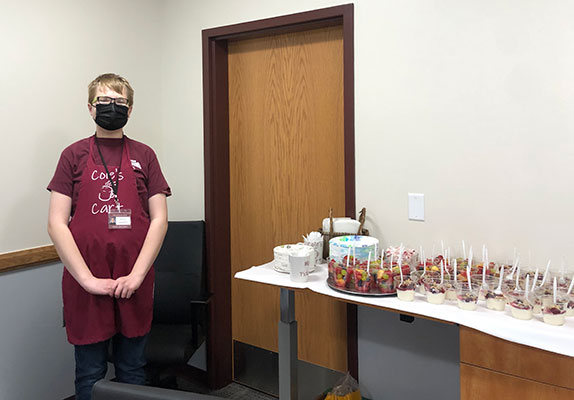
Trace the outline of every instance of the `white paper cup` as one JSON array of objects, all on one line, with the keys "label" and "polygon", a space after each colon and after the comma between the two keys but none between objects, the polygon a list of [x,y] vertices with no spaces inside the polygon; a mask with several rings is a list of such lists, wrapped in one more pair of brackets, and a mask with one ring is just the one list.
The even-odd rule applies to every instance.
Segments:
[{"label": "white paper cup", "polygon": [[314,254],[310,252],[296,252],[289,254],[290,274],[290,279],[295,282],[307,282],[310,272],[311,258],[314,258]]},{"label": "white paper cup", "polygon": [[310,240],[306,239],[304,240],[304,244],[310,246],[314,249],[315,253],[315,263],[313,264],[320,264],[322,260],[323,250],[323,238],[321,237],[320,239],[316,240]]}]

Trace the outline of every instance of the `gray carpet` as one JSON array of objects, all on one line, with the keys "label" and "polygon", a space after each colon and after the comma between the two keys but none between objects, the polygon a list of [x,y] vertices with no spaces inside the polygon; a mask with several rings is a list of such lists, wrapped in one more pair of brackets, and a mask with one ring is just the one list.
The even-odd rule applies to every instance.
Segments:
[{"label": "gray carpet", "polygon": [[276,400],[277,398],[242,385],[237,383],[232,383],[221,389],[215,391],[211,391],[202,384],[185,379],[178,378],[177,380],[178,386],[180,390],[217,396],[222,398],[238,400]]},{"label": "gray carpet", "polygon": [[231,383],[231,384],[210,394],[224,398],[240,400],[274,400],[278,398],[260,392],[249,388],[245,386],[235,383]]}]

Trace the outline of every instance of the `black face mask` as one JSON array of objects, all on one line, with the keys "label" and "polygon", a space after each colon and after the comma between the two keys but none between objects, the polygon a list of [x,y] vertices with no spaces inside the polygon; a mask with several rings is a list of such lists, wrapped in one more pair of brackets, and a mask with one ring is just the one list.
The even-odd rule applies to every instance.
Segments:
[{"label": "black face mask", "polygon": [[96,104],[96,116],[95,121],[97,125],[106,130],[114,131],[123,128],[126,124],[128,120],[128,112],[129,108],[124,106],[119,106],[113,103],[108,104]]}]

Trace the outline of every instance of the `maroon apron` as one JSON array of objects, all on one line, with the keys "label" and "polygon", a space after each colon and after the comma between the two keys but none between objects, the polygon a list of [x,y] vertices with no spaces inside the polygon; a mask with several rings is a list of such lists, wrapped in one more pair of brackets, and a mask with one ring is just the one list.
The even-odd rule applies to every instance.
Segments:
[{"label": "maroon apron", "polygon": [[[123,209],[131,209],[131,229],[108,229],[108,211],[116,205],[109,181],[103,165],[96,165],[93,159],[95,138],[93,136],[90,140],[90,154],[79,185],[79,194],[74,216],[72,217],[69,227],[80,252],[93,275],[98,278],[109,278],[116,279],[130,273],[142,247],[147,234],[150,222],[139,200],[135,177],[130,160],[128,142],[124,137],[124,142],[118,190],[118,199]],[[65,268],[62,282],[65,323],[69,342],[75,345],[91,344],[108,339],[118,333],[128,337],[144,336],[150,330],[153,310],[153,297],[154,271],[152,267],[138,290],[128,299],[118,299],[105,295],[92,295],[85,291]],[[117,167],[108,166],[112,179],[116,181]]]}]

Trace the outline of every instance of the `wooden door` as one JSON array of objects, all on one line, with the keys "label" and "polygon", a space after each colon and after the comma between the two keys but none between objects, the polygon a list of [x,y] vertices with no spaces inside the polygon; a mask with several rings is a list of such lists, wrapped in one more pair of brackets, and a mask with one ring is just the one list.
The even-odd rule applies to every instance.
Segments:
[{"label": "wooden door", "polygon": [[[302,241],[301,235],[318,229],[329,208],[333,207],[335,215],[345,215],[345,185],[343,119],[343,27],[336,26],[313,30],[228,42],[230,191],[231,274],[272,260],[274,246]],[[299,322],[299,359],[344,372],[347,368],[346,305],[319,295],[310,293],[296,293],[296,316]],[[232,279],[232,328],[233,340],[277,352],[277,326],[279,318],[279,289]]]}]

